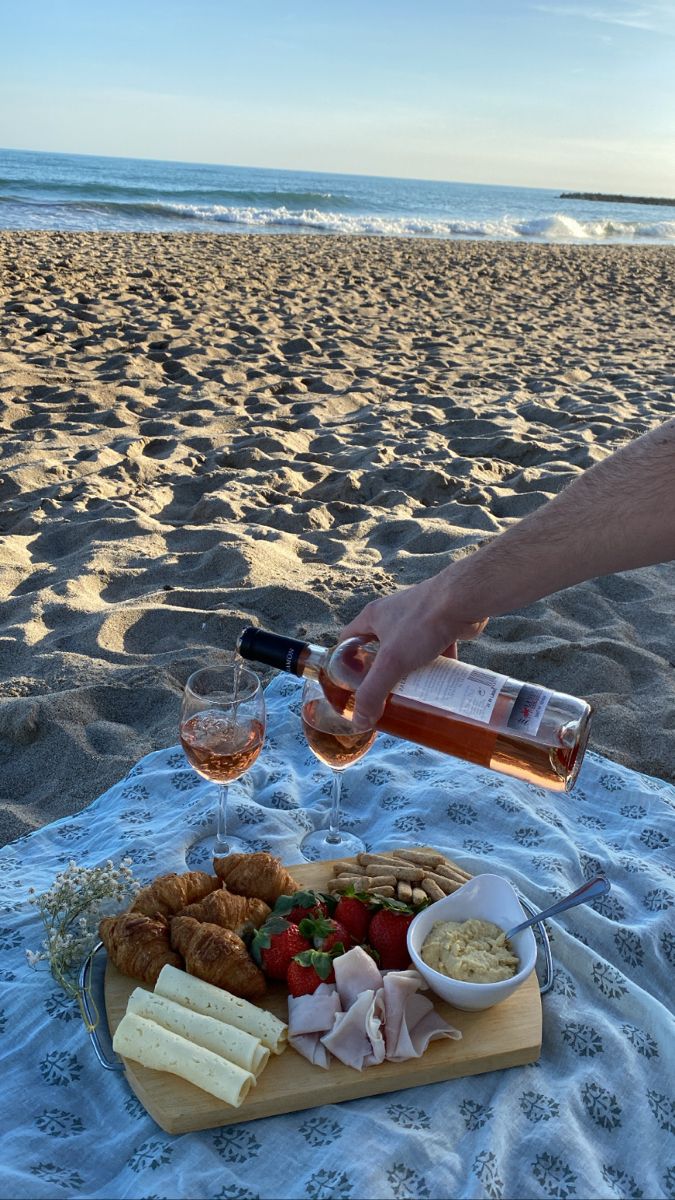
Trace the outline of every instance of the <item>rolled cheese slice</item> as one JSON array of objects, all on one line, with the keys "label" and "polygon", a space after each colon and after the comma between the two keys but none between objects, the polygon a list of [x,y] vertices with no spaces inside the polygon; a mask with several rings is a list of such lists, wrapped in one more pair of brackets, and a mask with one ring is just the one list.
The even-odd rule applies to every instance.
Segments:
[{"label": "rolled cheese slice", "polygon": [[155,984],[155,993],[202,1014],[215,1018],[244,1031],[257,1038],[275,1054],[281,1054],[287,1045],[288,1030],[286,1025],[271,1013],[222,989],[169,965],[164,965]]},{"label": "rolled cheese slice", "polygon": [[221,1056],[257,1076],[269,1060],[270,1051],[256,1038],[244,1031],[214,1018],[194,1011],[165,997],[137,987],[130,995],[126,1011],[153,1021],[176,1034]]},{"label": "rolled cheese slice", "polygon": [[152,1021],[129,1012],[122,1019],[113,1038],[113,1048],[116,1053],[150,1068],[175,1074],[228,1104],[239,1108],[255,1080],[255,1076],[204,1047],[196,1045]]}]

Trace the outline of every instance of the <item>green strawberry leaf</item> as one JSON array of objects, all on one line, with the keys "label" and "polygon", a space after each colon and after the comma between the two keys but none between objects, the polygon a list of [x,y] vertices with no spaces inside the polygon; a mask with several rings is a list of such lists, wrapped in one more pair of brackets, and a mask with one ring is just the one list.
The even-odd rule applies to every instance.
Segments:
[{"label": "green strawberry leaf", "polygon": [[406,914],[410,914],[418,910],[411,905],[393,898],[381,897],[377,897],[379,908],[386,909],[395,912]]},{"label": "green strawberry leaf", "polygon": [[355,885],[350,885],[344,892],[337,894],[336,903],[342,898],[351,899],[358,899],[366,906],[370,908],[374,907],[380,900],[380,898],[362,890],[358,890]]},{"label": "green strawberry leaf", "polygon": [[331,975],[333,953],[327,953],[313,949],[299,952],[292,961],[299,963],[301,966],[314,968],[316,973],[323,982]]},{"label": "green strawberry leaf", "polygon": [[290,923],[283,918],[273,913],[267,920],[256,932],[251,942],[250,950],[257,964],[261,964],[262,951],[270,948],[274,936],[283,932],[291,927]]},{"label": "green strawberry leaf", "polygon": [[296,962],[305,967],[309,967],[313,965],[313,956],[317,953],[315,950],[309,949],[310,950],[301,951],[293,957],[292,961]]},{"label": "green strawberry leaf", "polygon": [[324,981],[328,978],[333,968],[332,955],[321,952],[315,952],[316,956],[313,964],[317,974]]},{"label": "green strawberry leaf", "polygon": [[283,895],[278,898],[274,906],[273,915],[278,915],[285,916],[296,907],[302,907],[313,908],[317,903],[319,898],[318,894],[310,890],[302,890],[290,895]]},{"label": "green strawberry leaf", "polygon": [[333,914],[338,903],[339,897],[331,893],[317,893],[317,895],[322,902],[326,905],[330,914]]},{"label": "green strawberry leaf", "polygon": [[307,917],[302,919],[299,925],[300,932],[303,936],[312,941],[316,938],[325,938],[329,933],[333,931],[333,923],[331,919],[321,916],[316,917]]}]

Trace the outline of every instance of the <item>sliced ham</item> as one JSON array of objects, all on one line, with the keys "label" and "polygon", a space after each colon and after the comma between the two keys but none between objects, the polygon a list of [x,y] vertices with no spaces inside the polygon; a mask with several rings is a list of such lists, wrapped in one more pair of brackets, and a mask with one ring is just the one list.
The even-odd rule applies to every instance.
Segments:
[{"label": "sliced ham", "polygon": [[288,996],[288,1026],[289,1036],[300,1036],[312,1033],[324,1033],[332,1028],[334,1017],[342,1009],[335,985],[323,983],[318,986],[314,993],[298,997]]},{"label": "sliced ham", "polygon": [[334,984],[321,983],[314,993],[298,997],[288,996],[288,1019],[289,1041],[295,1050],[314,1064],[328,1070],[330,1064],[330,1055],[321,1042],[321,1035],[332,1028],[335,1016],[341,1011],[340,1000]]},{"label": "sliced ham", "polygon": [[384,1033],[386,1048],[386,1058],[391,1061],[403,1061],[412,1057],[421,1057],[430,1041],[440,1037],[461,1038],[461,1033],[448,1024],[435,1010],[431,1001],[417,991],[423,982],[417,971],[389,971],[383,976],[382,1003],[386,1016]]},{"label": "sliced ham", "polygon": [[[449,1038],[455,1040],[459,1040],[463,1037],[461,1032],[447,1023],[436,1011],[429,1001],[430,1009],[415,1025],[409,1032],[411,1045],[415,1057],[421,1057],[431,1041],[441,1038]],[[417,999],[424,1000],[423,996]]]},{"label": "sliced ham", "polygon": [[289,1044],[312,1064],[326,1069],[330,1068],[330,1055],[323,1045],[317,1032],[312,1034],[289,1036]]},{"label": "sliced ham", "polygon": [[383,1061],[386,1050],[382,1029],[383,1008],[374,990],[369,989],[362,992],[347,1010],[335,1016],[332,1029],[320,1039],[324,1046],[346,1065],[358,1070],[366,1066]]},{"label": "sliced ham", "polygon": [[359,946],[355,946],[344,954],[337,957],[334,961],[334,967],[337,990],[344,1010],[348,1009],[364,991],[371,990],[376,993],[382,986],[382,974],[373,959]]},{"label": "sliced ham", "polygon": [[439,1038],[461,1039],[461,1033],[448,1024],[435,1010],[431,1001],[419,992],[426,985],[416,970],[388,971],[382,974],[373,960],[361,947],[355,947],[334,960],[336,985],[322,983],[313,994],[296,998],[289,996],[289,1042],[296,1050],[316,1066],[329,1067],[331,1053],[347,1066],[357,1070],[389,1060],[397,1062],[423,1055],[431,1040]]}]

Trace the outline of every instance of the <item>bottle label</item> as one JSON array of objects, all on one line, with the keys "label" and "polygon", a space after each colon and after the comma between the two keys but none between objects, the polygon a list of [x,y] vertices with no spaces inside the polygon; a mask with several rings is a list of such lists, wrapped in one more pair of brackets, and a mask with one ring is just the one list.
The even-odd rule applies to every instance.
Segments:
[{"label": "bottle label", "polygon": [[517,696],[507,724],[508,728],[518,734],[533,737],[537,734],[547,707],[552,695],[552,691],[530,684],[525,684],[521,688]]},{"label": "bottle label", "polygon": [[498,697],[508,677],[457,661],[440,657],[430,666],[413,671],[403,679],[395,689],[396,695],[426,703],[453,713],[485,724],[489,723]]}]

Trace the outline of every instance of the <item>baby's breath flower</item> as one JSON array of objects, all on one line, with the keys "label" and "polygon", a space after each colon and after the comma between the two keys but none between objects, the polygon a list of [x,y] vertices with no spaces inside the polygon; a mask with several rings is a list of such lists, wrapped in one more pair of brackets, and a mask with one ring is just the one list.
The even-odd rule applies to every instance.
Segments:
[{"label": "baby's breath flower", "polygon": [[80,967],[96,940],[99,921],[110,901],[123,901],[140,889],[140,883],[134,879],[129,866],[131,860],[127,858],[116,868],[111,859],[102,865],[91,868],[78,866],[72,859],[65,870],[57,874],[50,889],[36,896],[32,887],[28,889],[28,902],[38,907],[47,934],[40,951],[26,950],[28,965],[35,969],[39,963],[47,960],[53,977],[67,993],[77,999],[86,1024],[90,1027],[82,1006],[78,988],[78,979]]}]

